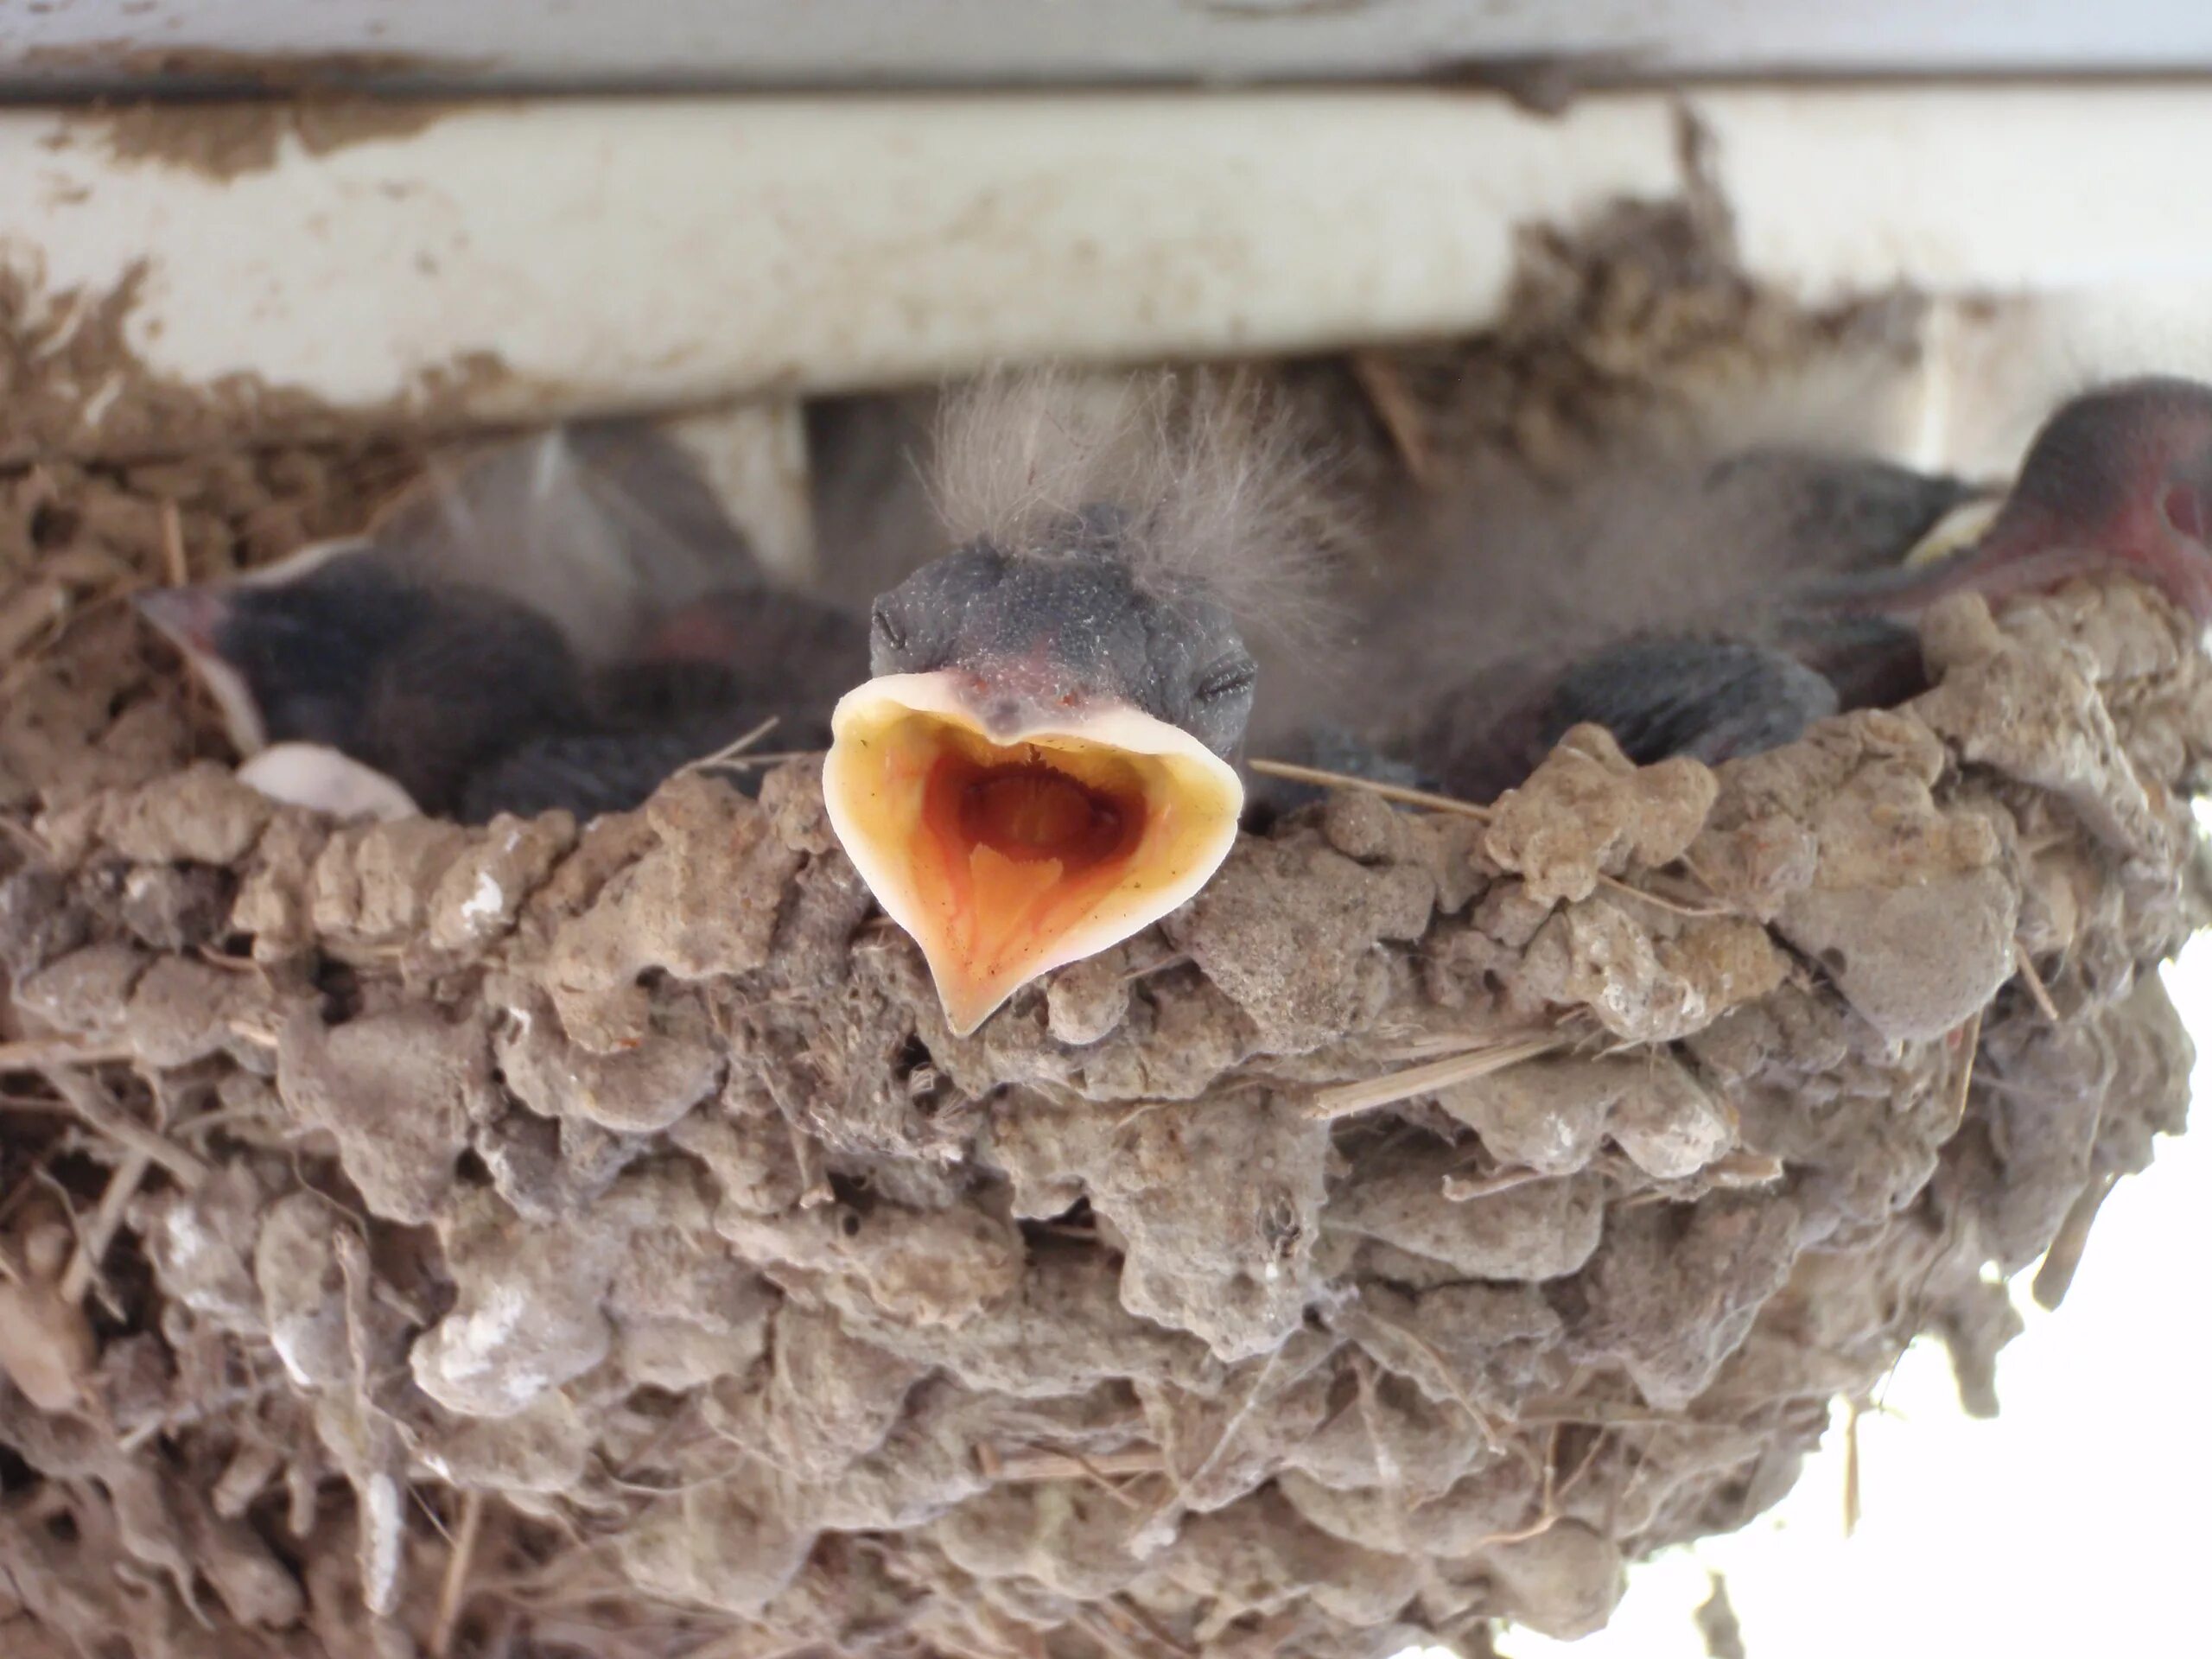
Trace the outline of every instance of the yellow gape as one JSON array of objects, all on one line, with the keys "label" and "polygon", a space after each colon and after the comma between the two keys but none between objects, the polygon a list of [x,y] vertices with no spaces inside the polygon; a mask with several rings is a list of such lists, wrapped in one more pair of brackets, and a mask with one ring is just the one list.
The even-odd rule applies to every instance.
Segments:
[{"label": "yellow gape", "polygon": [[1127,938],[1185,901],[1205,884],[1233,845],[1243,792],[1234,770],[1186,732],[1125,707],[1064,714],[997,741],[965,708],[956,675],[936,673],[882,677],[848,694],[836,708],[823,782],[829,816],[842,845],[885,911],[921,944],[953,1031],[966,1035],[1027,981]]}]

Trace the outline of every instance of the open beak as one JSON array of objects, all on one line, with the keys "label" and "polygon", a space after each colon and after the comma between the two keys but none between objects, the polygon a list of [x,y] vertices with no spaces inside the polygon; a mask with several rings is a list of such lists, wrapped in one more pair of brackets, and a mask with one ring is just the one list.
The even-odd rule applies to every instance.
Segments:
[{"label": "open beak", "polygon": [[955,1033],[971,1033],[1022,983],[1125,939],[1188,900],[1217,870],[1235,841],[1243,790],[1234,769],[1187,732],[1121,704],[993,730],[972,711],[968,677],[941,672],[879,677],[846,695],[836,707],[823,778],[828,815],[842,844],[884,910],[920,944]]}]

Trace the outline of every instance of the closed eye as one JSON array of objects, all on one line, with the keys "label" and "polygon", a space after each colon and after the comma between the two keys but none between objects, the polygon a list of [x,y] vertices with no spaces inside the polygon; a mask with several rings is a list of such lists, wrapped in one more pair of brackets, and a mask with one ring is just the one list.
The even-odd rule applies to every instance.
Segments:
[{"label": "closed eye", "polygon": [[893,651],[903,651],[908,643],[906,631],[888,608],[879,605],[872,612],[872,629],[876,638]]},{"label": "closed eye", "polygon": [[1194,701],[1205,702],[1223,699],[1250,690],[1256,678],[1255,666],[1247,658],[1238,658],[1217,663],[1199,677],[1193,688]]}]

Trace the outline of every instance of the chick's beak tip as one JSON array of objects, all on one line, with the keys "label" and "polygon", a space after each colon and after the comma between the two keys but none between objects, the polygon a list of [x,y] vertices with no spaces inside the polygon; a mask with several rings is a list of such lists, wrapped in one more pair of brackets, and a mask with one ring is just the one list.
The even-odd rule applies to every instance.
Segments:
[{"label": "chick's beak tip", "polygon": [[214,652],[216,634],[226,607],[216,593],[202,587],[156,588],[136,594],[133,603],[149,625],[181,647],[207,654]]},{"label": "chick's beak tip", "polygon": [[882,907],[920,945],[955,1033],[969,1033],[1022,984],[1125,939],[1186,901],[1212,875],[1233,844],[1243,794],[1234,770],[1186,732],[1122,705],[1033,722],[1003,742],[988,735],[967,692],[949,675],[905,675],[874,679],[840,701],[824,773],[825,804],[836,836]]}]

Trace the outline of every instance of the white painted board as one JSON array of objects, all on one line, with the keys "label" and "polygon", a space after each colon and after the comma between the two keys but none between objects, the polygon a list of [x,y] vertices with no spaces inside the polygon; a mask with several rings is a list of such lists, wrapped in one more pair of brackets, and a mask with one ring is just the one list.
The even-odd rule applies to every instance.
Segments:
[{"label": "white painted board", "polygon": [[[48,356],[91,302],[134,283],[123,334],[147,374],[193,385],[238,376],[346,410],[397,408],[443,375],[442,410],[456,420],[505,420],[912,383],[1028,357],[1115,359],[1298,351],[1476,330],[1498,315],[1524,225],[1575,225],[1614,200],[1668,198],[1685,188],[1672,99],[1649,93],[1604,95],[1548,120],[1489,97],[1431,92],[1242,95],[511,101],[464,106],[424,126],[311,154],[289,139],[270,164],[223,178],[156,156],[118,154],[105,117],[22,108],[0,114],[0,262],[25,296],[20,325]],[[2212,237],[2186,212],[2212,141],[2212,83],[2160,86],[1710,91],[1691,98],[1752,276],[1819,300],[1906,283],[1937,296],[2039,299],[2156,288],[2169,367],[2212,369]],[[99,451],[119,387],[74,387],[67,448]]]},{"label": "white painted board", "polygon": [[0,74],[54,85],[176,74],[236,78],[288,58],[308,71],[467,86],[912,86],[1057,81],[1339,79],[1438,73],[1472,60],[1597,55],[1613,71],[1641,74],[2169,71],[2212,67],[2212,10],[2184,0],[1870,0],[1815,5],[1799,0],[18,0],[0,7]]}]

